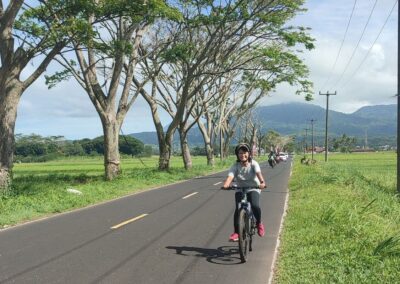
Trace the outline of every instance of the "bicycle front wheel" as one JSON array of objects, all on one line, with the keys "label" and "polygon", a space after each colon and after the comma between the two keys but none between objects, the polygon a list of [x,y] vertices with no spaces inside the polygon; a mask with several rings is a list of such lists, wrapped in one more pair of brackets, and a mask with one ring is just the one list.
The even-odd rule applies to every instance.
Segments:
[{"label": "bicycle front wheel", "polygon": [[243,263],[247,261],[247,257],[249,242],[249,238],[247,230],[246,222],[248,217],[246,211],[242,208],[239,212],[239,218],[238,222],[239,232],[239,243],[238,241],[239,246],[239,250],[240,258],[242,262]]}]

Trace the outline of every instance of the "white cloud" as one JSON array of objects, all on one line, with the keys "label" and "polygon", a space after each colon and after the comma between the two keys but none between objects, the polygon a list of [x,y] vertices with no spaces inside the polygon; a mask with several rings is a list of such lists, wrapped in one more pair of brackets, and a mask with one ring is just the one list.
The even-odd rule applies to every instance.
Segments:
[{"label": "white cloud", "polygon": [[[334,69],[332,69],[339,50],[354,2],[346,0],[326,1],[311,0],[306,3],[309,10],[305,15],[301,15],[294,20],[295,24],[310,26],[312,29],[311,34],[316,40],[316,47],[314,51],[304,53],[305,63],[310,67],[310,80],[314,83],[315,93],[313,103],[325,107],[326,97],[317,95],[319,91],[324,93],[328,91],[332,92],[337,91],[337,96],[331,97],[330,107],[335,110],[345,112],[352,112],[363,106],[379,104],[393,104],[397,102],[393,96],[397,91],[397,24],[396,20],[397,9],[395,9],[383,31],[358,71],[354,73],[356,69],[361,63],[374,41],[393,6],[394,1],[384,0],[378,1],[373,14],[357,49],[355,49],[372,8],[374,1],[358,1],[341,51]],[[286,101],[298,101],[298,99],[292,99],[293,96],[284,95],[280,98]],[[294,91],[282,86],[277,92],[293,93]],[[270,101],[277,104],[277,99]],[[348,61],[354,52],[353,59]],[[331,78],[326,85],[327,78]],[[266,105],[269,99],[265,99]]]}]

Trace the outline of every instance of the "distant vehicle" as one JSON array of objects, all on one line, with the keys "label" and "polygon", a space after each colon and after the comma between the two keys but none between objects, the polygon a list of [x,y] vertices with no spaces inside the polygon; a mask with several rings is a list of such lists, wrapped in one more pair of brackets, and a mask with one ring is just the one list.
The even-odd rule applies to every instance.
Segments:
[{"label": "distant vehicle", "polygon": [[285,161],[286,162],[288,158],[288,154],[283,152],[282,152],[278,154],[278,156],[281,161]]}]

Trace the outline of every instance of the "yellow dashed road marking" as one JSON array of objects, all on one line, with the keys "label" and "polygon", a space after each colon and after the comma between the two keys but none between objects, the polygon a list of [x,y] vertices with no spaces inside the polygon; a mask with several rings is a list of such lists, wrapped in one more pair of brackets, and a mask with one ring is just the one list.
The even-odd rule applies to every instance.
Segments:
[{"label": "yellow dashed road marking", "polygon": [[149,214],[142,214],[138,216],[131,219],[125,221],[110,228],[113,229],[117,229],[123,226],[140,219],[148,215]]}]

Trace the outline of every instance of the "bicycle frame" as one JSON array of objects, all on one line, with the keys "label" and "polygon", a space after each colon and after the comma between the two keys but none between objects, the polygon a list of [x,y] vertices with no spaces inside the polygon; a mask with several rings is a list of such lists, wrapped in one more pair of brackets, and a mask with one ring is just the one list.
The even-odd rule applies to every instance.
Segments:
[{"label": "bicycle frame", "polygon": [[237,220],[239,227],[239,249],[240,257],[242,262],[247,262],[247,249],[252,252],[252,238],[255,233],[256,223],[254,215],[251,208],[251,203],[247,199],[247,190],[250,188],[236,188],[241,191],[242,195],[242,200],[237,204],[238,212],[239,212],[238,216],[239,220]]}]

